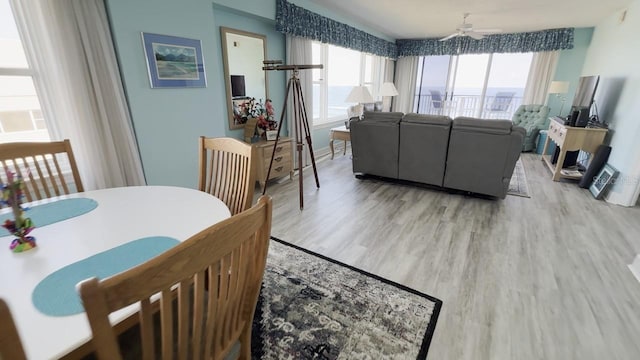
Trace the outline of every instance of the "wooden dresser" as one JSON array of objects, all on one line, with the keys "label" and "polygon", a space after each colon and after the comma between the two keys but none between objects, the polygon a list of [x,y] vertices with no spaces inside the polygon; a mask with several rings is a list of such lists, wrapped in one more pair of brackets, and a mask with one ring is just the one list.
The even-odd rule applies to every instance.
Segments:
[{"label": "wooden dresser", "polygon": [[551,155],[542,155],[542,159],[553,173],[553,181],[557,181],[561,178],[579,179],[582,176],[566,175],[562,173],[562,167],[567,151],[571,151],[582,150],[593,154],[599,145],[603,143],[608,130],[599,128],[585,128],[568,126],[560,123],[551,118],[544,148],[542,153],[546,154],[549,143],[551,141],[555,142],[560,149],[559,156],[555,165],[551,163]]},{"label": "wooden dresser", "polygon": [[269,180],[289,175],[291,180],[293,176],[293,147],[291,138],[287,137],[281,137],[278,142],[278,146],[275,150],[274,160],[269,179],[266,179],[267,173],[269,169],[270,162],[275,143],[275,141],[264,141],[264,140],[251,144],[257,148],[257,171],[256,178],[263,190],[264,188],[266,180]]}]

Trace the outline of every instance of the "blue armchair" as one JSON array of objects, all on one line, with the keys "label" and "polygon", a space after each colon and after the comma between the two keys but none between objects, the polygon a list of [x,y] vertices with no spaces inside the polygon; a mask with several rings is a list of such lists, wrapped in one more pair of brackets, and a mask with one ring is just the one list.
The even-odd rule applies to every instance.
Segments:
[{"label": "blue armchair", "polygon": [[536,145],[535,142],[540,130],[546,130],[549,125],[548,115],[550,110],[548,106],[542,105],[520,105],[512,117],[513,124],[524,128],[526,132],[522,148],[523,152],[531,151],[536,149]]}]

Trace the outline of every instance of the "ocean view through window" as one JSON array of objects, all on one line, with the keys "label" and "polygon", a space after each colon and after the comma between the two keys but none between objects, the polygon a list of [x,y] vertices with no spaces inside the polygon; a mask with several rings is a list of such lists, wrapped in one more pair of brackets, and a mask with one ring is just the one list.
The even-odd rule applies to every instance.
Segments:
[{"label": "ocean view through window", "polygon": [[516,53],[512,54],[481,54],[450,56],[449,55],[420,57],[413,110],[417,113],[447,115],[451,117],[464,116],[486,118],[510,119],[517,108],[521,104],[533,54],[529,53]]}]

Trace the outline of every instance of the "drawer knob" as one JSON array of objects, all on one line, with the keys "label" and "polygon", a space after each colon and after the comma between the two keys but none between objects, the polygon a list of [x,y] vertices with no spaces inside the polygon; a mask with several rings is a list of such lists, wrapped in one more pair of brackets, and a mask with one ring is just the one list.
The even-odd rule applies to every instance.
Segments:
[{"label": "drawer knob", "polygon": [[280,146],[281,147],[278,147],[274,150],[277,152],[279,152],[284,148]]},{"label": "drawer knob", "polygon": [[282,156],[278,156],[280,157],[274,158],[274,161],[279,162],[284,158]]},{"label": "drawer knob", "polygon": [[282,171],[283,167],[284,166],[281,166],[274,169],[276,170],[274,171],[278,172]]}]

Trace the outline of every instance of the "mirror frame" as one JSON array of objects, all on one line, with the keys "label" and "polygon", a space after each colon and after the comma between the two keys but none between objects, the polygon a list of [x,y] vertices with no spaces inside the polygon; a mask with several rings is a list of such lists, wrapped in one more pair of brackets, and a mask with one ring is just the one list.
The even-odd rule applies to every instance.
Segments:
[{"label": "mirror frame", "polygon": [[[246,31],[220,26],[222,50],[225,85],[227,104],[227,109],[229,124],[229,128],[232,130],[244,128],[244,124],[235,124],[233,113],[232,95],[231,88],[231,80],[229,70],[229,64],[227,42],[227,34],[232,34],[239,35],[261,39],[263,42],[263,60],[267,60],[267,40],[266,35],[259,34]],[[265,80],[265,101],[269,98],[268,93],[268,80],[267,71],[263,71]]]}]

